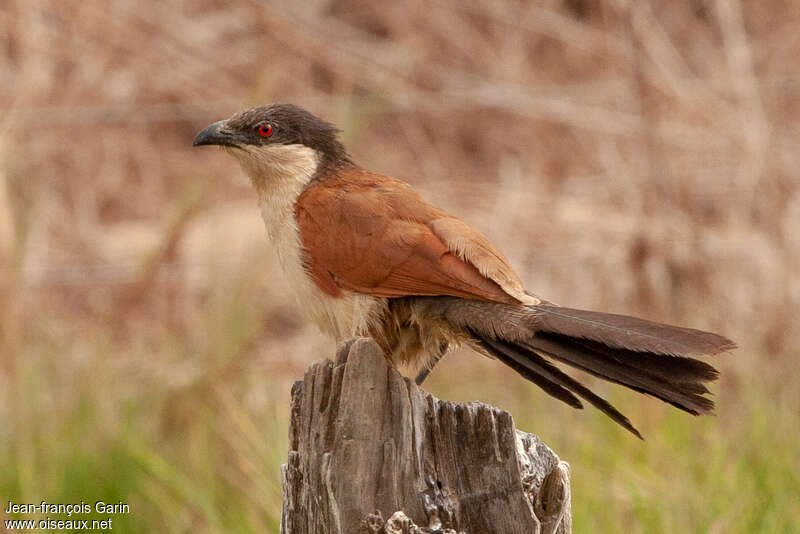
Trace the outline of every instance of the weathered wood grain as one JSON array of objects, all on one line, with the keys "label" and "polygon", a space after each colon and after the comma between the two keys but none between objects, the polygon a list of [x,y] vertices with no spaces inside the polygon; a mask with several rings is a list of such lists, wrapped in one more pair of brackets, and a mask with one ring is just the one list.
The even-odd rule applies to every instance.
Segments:
[{"label": "weathered wood grain", "polygon": [[281,530],[282,534],[401,533],[529,534],[534,533],[571,533],[569,467],[535,436],[516,430],[509,413],[480,403],[462,404],[438,400],[388,366],[375,342],[361,337],[340,346],[335,363],[327,360],[314,364],[292,390],[289,457],[283,471],[284,502]]}]

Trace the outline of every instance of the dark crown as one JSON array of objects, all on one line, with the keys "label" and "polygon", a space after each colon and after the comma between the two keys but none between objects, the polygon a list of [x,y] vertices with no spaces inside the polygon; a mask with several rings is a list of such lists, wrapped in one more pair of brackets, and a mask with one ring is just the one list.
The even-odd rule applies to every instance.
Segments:
[{"label": "dark crown", "polygon": [[[319,152],[327,163],[349,163],[350,159],[345,148],[337,138],[339,131],[334,125],[323,120],[302,108],[292,104],[274,104],[252,108],[235,114],[227,123],[228,128],[245,135],[249,144],[302,144]],[[271,133],[267,136],[260,135],[258,129],[263,124],[272,126]]]}]

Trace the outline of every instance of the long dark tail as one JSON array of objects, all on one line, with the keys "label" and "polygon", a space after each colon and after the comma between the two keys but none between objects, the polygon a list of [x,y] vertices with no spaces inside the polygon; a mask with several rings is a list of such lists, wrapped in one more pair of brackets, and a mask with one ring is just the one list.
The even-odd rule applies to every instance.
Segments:
[{"label": "long dark tail", "polygon": [[548,357],[636,391],[654,396],[687,412],[695,415],[711,413],[715,404],[704,395],[709,392],[704,383],[717,379],[718,373],[714,367],[692,356],[711,355],[734,349],[736,345],[727,338],[708,332],[662,324],[627,316],[566,308],[547,304],[532,306],[517,306],[447,297],[419,299],[426,311],[443,319],[471,337],[478,347],[506,364],[553,396],[576,408],[582,408],[580,396],[637,436],[642,437],[626,417],[611,405],[548,361]]}]

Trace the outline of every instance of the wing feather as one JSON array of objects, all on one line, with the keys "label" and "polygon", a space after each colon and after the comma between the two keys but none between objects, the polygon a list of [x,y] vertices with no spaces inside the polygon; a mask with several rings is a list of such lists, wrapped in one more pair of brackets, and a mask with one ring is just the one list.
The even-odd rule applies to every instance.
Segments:
[{"label": "wing feather", "polygon": [[486,238],[468,226],[427,203],[404,182],[359,170],[355,170],[319,182],[306,189],[299,197],[295,214],[305,255],[306,267],[320,289],[333,296],[341,296],[342,289],[380,297],[397,297],[415,295],[431,296],[444,295],[518,304],[525,297],[521,282],[502,255],[493,248]]}]

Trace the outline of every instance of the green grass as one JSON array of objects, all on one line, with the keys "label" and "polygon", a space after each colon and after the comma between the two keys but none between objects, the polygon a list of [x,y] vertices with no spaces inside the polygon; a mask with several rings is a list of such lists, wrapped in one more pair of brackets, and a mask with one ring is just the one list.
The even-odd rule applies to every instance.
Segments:
[{"label": "green grass", "polygon": [[[280,516],[280,466],[286,453],[288,377],[269,376],[246,361],[262,331],[245,311],[254,309],[247,292],[236,288],[211,299],[197,333],[186,337],[155,328],[134,339],[114,339],[101,324],[71,323],[43,315],[31,338],[16,352],[0,430],[0,497],[18,502],[127,502],[132,513],[113,516],[116,532],[278,532]],[[518,428],[538,434],[572,466],[574,528],[576,533],[735,532],[791,533],[800,531],[800,431],[797,371],[748,373],[759,366],[757,357],[741,351],[725,365],[725,378],[718,388],[719,417],[694,418],[652,400],[609,386],[595,384],[627,413],[647,438],[640,442],[594,410],[574,411],[559,404],[495,363],[466,353],[450,356],[434,373],[428,387],[437,396],[457,400],[482,400],[511,410]],[[189,362],[191,369],[166,382],[147,370],[146,362],[164,362],[178,369]],[[263,392],[263,399],[252,401],[253,392]]]}]

